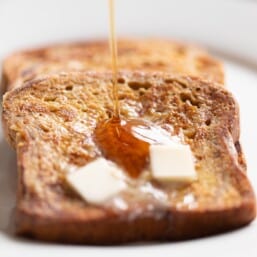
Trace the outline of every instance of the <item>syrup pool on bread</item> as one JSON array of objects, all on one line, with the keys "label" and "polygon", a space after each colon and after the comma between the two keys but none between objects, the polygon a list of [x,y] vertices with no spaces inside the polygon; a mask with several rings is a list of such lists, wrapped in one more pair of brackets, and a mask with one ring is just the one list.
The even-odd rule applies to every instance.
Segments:
[{"label": "syrup pool on bread", "polygon": [[136,119],[123,119],[114,116],[111,119],[100,122],[95,129],[95,140],[98,146],[101,150],[104,157],[116,163],[132,178],[138,178],[144,170],[148,168],[149,162],[149,151],[150,145],[169,145],[174,144],[174,137],[171,137],[167,131],[144,120]]}]

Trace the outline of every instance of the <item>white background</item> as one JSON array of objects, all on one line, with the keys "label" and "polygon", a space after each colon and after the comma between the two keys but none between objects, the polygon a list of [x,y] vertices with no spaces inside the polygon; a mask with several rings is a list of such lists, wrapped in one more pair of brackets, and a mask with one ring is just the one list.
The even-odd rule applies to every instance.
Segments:
[{"label": "white background", "polygon": [[[257,107],[257,2],[253,0],[123,0],[117,0],[117,28],[119,36],[159,36],[176,38],[200,43],[207,47],[226,61],[227,83],[239,102],[241,107],[242,141],[248,161],[248,174],[257,192],[257,165],[256,161],[257,143],[257,123],[255,111]],[[227,234],[183,242],[147,245],[112,247],[65,246],[40,243],[14,238],[9,232],[9,223],[15,198],[15,182],[16,172],[15,155],[5,142],[0,131],[0,254],[5,257],[26,255],[27,256],[103,256],[172,256],[222,256],[247,256],[252,257],[257,256],[256,244],[257,234],[257,226],[256,222],[245,228]],[[108,36],[108,17],[107,0],[11,0],[0,0],[0,60],[12,51],[23,47],[34,46],[61,41],[73,41]]]}]

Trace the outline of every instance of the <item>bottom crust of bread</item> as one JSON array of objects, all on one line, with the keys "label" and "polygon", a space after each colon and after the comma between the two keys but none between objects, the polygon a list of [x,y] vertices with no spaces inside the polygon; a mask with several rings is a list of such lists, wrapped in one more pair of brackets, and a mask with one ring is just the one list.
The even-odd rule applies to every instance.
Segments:
[{"label": "bottom crust of bread", "polygon": [[107,245],[149,241],[156,242],[174,241],[190,239],[212,235],[232,230],[246,225],[252,221],[256,214],[255,206],[249,201],[233,209],[198,212],[187,212],[169,211],[163,212],[160,216],[156,215],[156,211],[152,213],[129,220],[127,216],[121,216],[107,217],[95,221],[89,220],[77,220],[49,218],[49,219],[19,210],[16,218],[17,226],[16,230],[17,234],[31,238],[51,242],[74,244]]}]

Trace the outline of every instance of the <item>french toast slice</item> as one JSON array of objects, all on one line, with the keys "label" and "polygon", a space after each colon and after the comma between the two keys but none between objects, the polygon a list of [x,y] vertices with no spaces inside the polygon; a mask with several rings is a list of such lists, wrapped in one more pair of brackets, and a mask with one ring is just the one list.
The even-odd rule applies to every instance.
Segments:
[{"label": "french toast slice", "polygon": [[[90,41],[82,43],[77,43],[54,45],[48,47],[14,53],[5,60],[3,64],[3,81],[2,85],[3,91],[12,89],[18,87],[24,82],[40,76],[61,71],[102,70],[111,70],[111,64],[108,41]],[[153,39],[137,39],[133,40],[125,39],[118,41],[118,60],[120,69],[152,71],[164,71],[171,72],[176,75],[180,74],[189,75],[194,75],[218,82],[224,84],[224,73],[222,64],[203,49],[193,46],[180,43],[174,41]]]},{"label": "french toast slice", "polygon": [[124,72],[119,73],[119,97],[121,105],[121,117],[125,119],[134,118],[147,120],[161,127],[171,134],[181,136],[190,146],[195,159],[195,164],[198,180],[184,186],[171,186],[163,189],[168,196],[168,206],[164,207],[150,201],[141,201],[139,193],[133,198],[125,198],[127,208],[115,209],[107,206],[95,206],[84,201],[67,186],[64,174],[84,165],[102,155],[94,140],[94,130],[97,124],[112,115],[111,82],[111,73],[100,73],[96,72],[80,73],[74,72],[57,74],[28,82],[24,86],[6,93],[3,102],[3,120],[6,136],[12,146],[16,148],[18,161],[18,187],[16,213],[16,234],[43,240],[67,243],[92,244],[117,244],[130,242],[159,240],[163,241],[189,239],[223,232],[243,226],[251,222],[256,216],[256,205],[254,193],[243,167],[240,163],[241,154],[236,146],[239,139],[239,119],[238,106],[231,94],[219,85],[192,77],[183,77],[160,73]]}]

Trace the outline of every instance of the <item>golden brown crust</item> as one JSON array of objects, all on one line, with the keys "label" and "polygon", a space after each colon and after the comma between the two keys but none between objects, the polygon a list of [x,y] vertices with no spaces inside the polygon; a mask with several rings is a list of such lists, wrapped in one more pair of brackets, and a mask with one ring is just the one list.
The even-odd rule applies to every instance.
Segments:
[{"label": "golden brown crust", "polygon": [[[5,94],[3,105],[3,121],[6,127],[6,134],[17,150],[19,173],[17,208],[17,233],[43,240],[69,243],[112,244],[150,240],[178,240],[218,233],[245,225],[252,221],[256,214],[255,197],[241,161],[237,144],[239,137],[239,117],[237,104],[229,92],[218,85],[190,77],[174,77],[167,74],[135,72],[126,72],[120,73],[119,95],[123,108],[121,113],[123,117],[146,117],[167,129],[172,124],[175,133],[181,131],[192,150],[196,159],[196,168],[199,180],[182,189],[166,189],[170,199],[170,207],[163,209],[156,207],[150,211],[143,207],[141,212],[137,212],[140,205],[129,204],[129,210],[117,212],[109,209],[88,205],[67,188],[63,180],[64,166],[72,165],[79,166],[85,165],[89,160],[99,155],[96,145],[89,140],[96,121],[109,117],[111,110],[110,90],[111,73],[90,73],[64,73],[29,82],[23,87]],[[189,195],[193,202],[186,202]]]},{"label": "golden brown crust", "polygon": [[18,222],[20,225],[18,234],[40,240],[64,243],[89,244],[103,245],[118,244],[133,242],[158,241],[169,241],[189,239],[220,233],[243,226],[250,222],[247,220],[252,220],[255,210],[253,204],[250,202],[236,208],[213,211],[199,212],[178,212],[173,210],[165,212],[158,220],[155,213],[144,217],[143,215],[129,222],[127,217],[107,217],[99,222],[64,220],[61,225],[58,217],[55,219],[46,219],[39,216],[35,216],[28,213],[18,212]]},{"label": "golden brown crust", "polygon": [[[107,70],[111,68],[108,41],[89,41],[83,43],[63,44],[32,50],[17,52],[7,58],[3,64],[3,76],[6,78],[2,85],[4,91],[20,86],[24,82],[39,76],[59,71],[94,70]],[[128,40],[119,40],[118,44],[119,54],[119,69],[153,71],[163,71],[170,72],[176,75],[182,74],[185,75],[193,75],[218,82],[224,84],[224,76],[223,65],[217,60],[201,49],[193,46],[180,43],[174,41],[153,39],[142,39]]]}]

